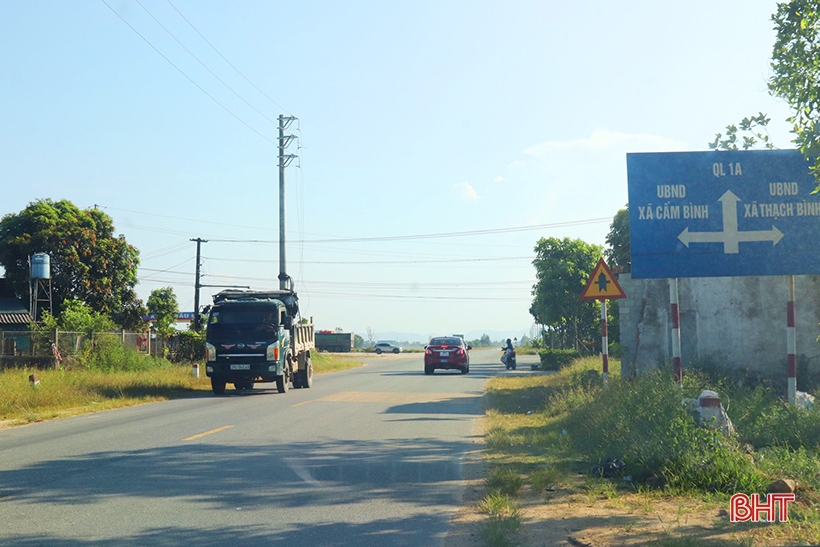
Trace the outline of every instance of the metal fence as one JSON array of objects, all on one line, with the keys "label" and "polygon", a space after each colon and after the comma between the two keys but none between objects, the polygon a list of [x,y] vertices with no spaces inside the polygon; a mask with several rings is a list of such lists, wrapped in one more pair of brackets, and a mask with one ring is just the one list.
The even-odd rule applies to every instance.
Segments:
[{"label": "metal fence", "polygon": [[124,331],[101,333],[70,332],[56,330],[48,332],[26,331],[10,331],[0,330],[0,368],[12,366],[56,366],[64,362],[74,361],[92,348],[99,340],[116,340],[125,348],[156,357],[166,357],[166,345],[163,340],[149,333]]}]

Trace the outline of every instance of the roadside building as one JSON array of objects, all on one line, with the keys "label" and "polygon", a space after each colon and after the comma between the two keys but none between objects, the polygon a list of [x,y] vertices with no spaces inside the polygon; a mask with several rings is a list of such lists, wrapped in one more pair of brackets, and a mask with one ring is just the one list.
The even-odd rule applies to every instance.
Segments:
[{"label": "roadside building", "polygon": [[30,351],[30,343],[29,328],[32,318],[28,307],[25,302],[16,296],[9,281],[4,278],[0,278],[0,340],[2,340],[2,355],[11,356]]}]

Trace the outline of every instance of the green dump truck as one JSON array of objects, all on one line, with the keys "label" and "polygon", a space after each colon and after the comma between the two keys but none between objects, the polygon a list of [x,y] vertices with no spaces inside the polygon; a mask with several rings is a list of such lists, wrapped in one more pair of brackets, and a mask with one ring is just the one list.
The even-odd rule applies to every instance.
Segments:
[{"label": "green dump truck", "polygon": [[315,337],[316,350],[332,352],[350,352],[354,345],[354,333],[341,333],[333,331],[321,330],[316,332]]},{"label": "green dump truck", "polygon": [[313,371],[310,352],[315,349],[313,324],[299,322],[298,296],[291,290],[256,291],[244,290],[225,290],[213,296],[214,303],[209,312],[206,334],[206,374],[210,379],[214,394],[224,394],[227,383],[233,383],[237,391],[252,390],[256,382],[275,382],[278,392],[285,393],[292,382],[293,388],[311,388],[313,381]]}]

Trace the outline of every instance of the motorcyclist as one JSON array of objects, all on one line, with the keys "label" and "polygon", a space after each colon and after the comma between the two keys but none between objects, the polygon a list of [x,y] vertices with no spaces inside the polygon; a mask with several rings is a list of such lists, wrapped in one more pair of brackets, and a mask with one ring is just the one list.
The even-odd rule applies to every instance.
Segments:
[{"label": "motorcyclist", "polygon": [[504,347],[502,347],[503,352],[501,360],[504,365],[509,365],[509,361],[514,352],[511,339],[507,338],[506,343]]}]

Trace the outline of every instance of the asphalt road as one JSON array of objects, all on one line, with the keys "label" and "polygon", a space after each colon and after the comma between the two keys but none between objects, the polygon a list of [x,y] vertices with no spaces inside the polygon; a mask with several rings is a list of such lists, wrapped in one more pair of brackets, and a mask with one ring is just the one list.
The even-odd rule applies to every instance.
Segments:
[{"label": "asphalt road", "polygon": [[96,413],[0,431],[0,545],[57,547],[84,546],[271,546],[441,546],[452,515],[462,500],[465,457],[481,448],[473,432],[474,420],[483,413],[481,398],[484,381],[495,374],[530,374],[528,365],[508,373],[498,362],[499,351],[473,351],[470,375],[445,370],[425,377],[420,353],[365,358],[366,367],[315,377],[313,388],[278,394],[271,383],[241,395],[229,389],[225,397],[203,396]]}]

